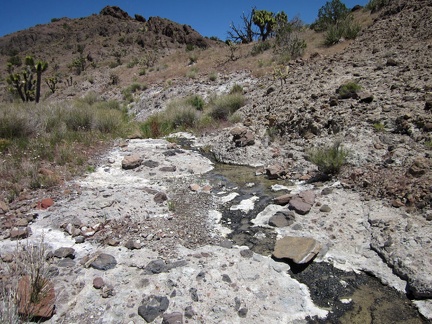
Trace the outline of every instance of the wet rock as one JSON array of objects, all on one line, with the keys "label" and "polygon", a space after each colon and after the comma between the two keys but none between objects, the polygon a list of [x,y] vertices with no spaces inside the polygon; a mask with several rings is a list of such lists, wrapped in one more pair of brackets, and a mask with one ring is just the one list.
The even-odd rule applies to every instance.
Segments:
[{"label": "wet rock", "polygon": [[168,308],[169,304],[169,299],[164,296],[156,296],[152,295],[143,300],[143,305],[139,306],[138,310],[138,314],[148,323],[153,322],[157,317],[162,315]]},{"label": "wet rock", "polygon": [[321,244],[313,238],[301,237],[294,237],[288,236],[278,240],[277,239],[273,253],[276,258],[281,259],[287,258],[298,264],[303,264],[308,262],[314,258],[317,255],[321,248]]},{"label": "wet rock", "polygon": [[142,164],[142,159],[140,155],[136,154],[131,154],[133,155],[126,156],[122,161],[122,169],[128,170],[130,169],[134,169],[138,167]]},{"label": "wet rock", "polygon": [[183,317],[182,313],[178,312],[173,312],[175,313],[163,314],[163,319],[162,324],[183,324]]},{"label": "wet rock", "polygon": [[112,269],[117,265],[117,261],[116,260],[112,255],[104,253],[101,253],[90,265],[92,268],[104,271],[111,269]]},{"label": "wet rock", "polygon": [[62,247],[54,251],[53,255],[58,258],[67,258],[74,259],[75,257],[75,251],[73,248],[67,247]]},{"label": "wet rock", "polygon": [[101,277],[97,277],[93,279],[93,287],[96,289],[100,289],[105,285],[104,281]]},{"label": "wet rock", "polygon": [[37,302],[35,303],[31,301],[31,298],[33,291],[31,283],[31,280],[29,276],[24,276],[19,280],[18,285],[18,291],[17,291],[19,303],[18,306],[18,312],[22,317],[30,319],[35,318],[42,320],[46,320],[52,317],[54,313],[55,307],[55,294],[54,287],[53,283],[45,279],[40,279],[45,281],[41,283],[44,288],[42,293],[37,296]]},{"label": "wet rock", "polygon": [[269,219],[269,224],[270,226],[279,227],[284,227],[289,226],[293,224],[295,220],[295,215],[292,211],[286,210],[282,210],[277,212]]}]

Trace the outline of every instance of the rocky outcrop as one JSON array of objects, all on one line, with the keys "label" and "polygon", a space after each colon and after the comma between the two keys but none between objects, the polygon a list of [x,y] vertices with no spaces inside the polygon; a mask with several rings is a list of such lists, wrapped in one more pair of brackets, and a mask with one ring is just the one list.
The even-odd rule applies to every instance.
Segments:
[{"label": "rocky outcrop", "polygon": [[100,15],[105,15],[113,17],[119,19],[125,20],[132,19],[128,14],[127,12],[123,11],[120,7],[116,6],[106,6],[100,11]]}]

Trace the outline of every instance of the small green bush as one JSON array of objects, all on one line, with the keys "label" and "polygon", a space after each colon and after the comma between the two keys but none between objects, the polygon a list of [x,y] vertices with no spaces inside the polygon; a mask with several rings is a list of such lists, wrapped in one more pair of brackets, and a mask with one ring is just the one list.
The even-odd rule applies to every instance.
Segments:
[{"label": "small green bush", "polygon": [[244,105],[245,99],[243,95],[239,93],[230,94],[223,96],[217,97],[212,99],[210,103],[210,110],[209,115],[213,118],[217,120],[228,120],[228,117]]},{"label": "small green bush", "polygon": [[349,39],[355,39],[360,31],[361,29],[360,25],[353,20],[351,15],[342,21],[336,24],[328,26],[325,34],[325,38],[324,43],[327,47],[338,43],[342,38]]},{"label": "small green bush", "polygon": [[378,132],[381,132],[385,130],[385,125],[383,123],[379,122],[378,123],[374,123],[373,126],[374,130]]},{"label": "small green bush", "polygon": [[211,73],[209,76],[209,80],[214,82],[215,81],[217,80],[218,76],[219,75],[215,72]]},{"label": "small green bush", "polygon": [[343,165],[346,163],[346,159],[348,156],[348,151],[343,148],[340,142],[335,142],[332,146],[321,148],[313,149],[309,151],[307,156],[308,160],[316,165],[321,173],[327,175],[333,175],[338,173]]},{"label": "small green bush", "polygon": [[391,2],[391,0],[371,0],[367,3],[366,8],[370,10],[371,10],[372,13],[376,12],[380,10],[384,7],[389,5]]},{"label": "small green bush", "polygon": [[263,42],[259,42],[253,46],[252,51],[251,49],[251,54],[252,56],[256,56],[262,53],[263,53],[271,48],[271,44],[269,41],[265,41]]},{"label": "small green bush", "polygon": [[336,92],[339,96],[340,99],[346,99],[355,97],[357,92],[361,90],[361,86],[356,83],[357,82],[351,81],[340,86],[336,91]]},{"label": "small green bush", "polygon": [[243,90],[244,91],[242,86],[236,83],[237,84],[234,84],[230,90],[229,94],[234,94],[238,93],[239,94],[243,94]]},{"label": "small green bush", "polygon": [[205,103],[204,99],[201,96],[197,95],[193,95],[185,98],[185,103],[192,106],[193,107],[198,110],[201,111],[204,109]]}]

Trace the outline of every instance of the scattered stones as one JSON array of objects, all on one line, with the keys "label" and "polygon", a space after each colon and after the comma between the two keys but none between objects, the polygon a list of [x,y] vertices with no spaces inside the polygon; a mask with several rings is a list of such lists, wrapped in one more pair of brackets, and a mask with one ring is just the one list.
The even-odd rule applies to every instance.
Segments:
[{"label": "scattered stones", "polygon": [[281,259],[287,258],[298,264],[303,264],[308,262],[314,258],[317,255],[321,248],[321,246],[319,242],[312,238],[302,237],[294,237],[288,236],[278,240],[277,239],[273,254],[276,258]]},{"label": "scattered stones", "polygon": [[98,255],[94,261],[89,264],[92,268],[104,271],[115,268],[117,264],[117,262],[115,258],[111,255],[106,253],[102,253]]},{"label": "scattered stones", "polygon": [[289,202],[289,209],[293,210],[297,213],[301,215],[305,215],[309,212],[313,205],[315,200],[315,195],[313,191],[309,190],[300,193],[296,196],[293,197]]},{"label": "scattered stones", "polygon": [[429,165],[428,160],[422,157],[418,157],[413,163],[409,169],[408,171],[409,173],[410,174],[415,177],[420,177],[426,173],[426,172],[429,168]]},{"label": "scattered stones", "polygon": [[131,154],[133,155],[126,156],[122,161],[122,169],[127,170],[134,169],[138,167],[142,164],[142,158],[140,155],[136,154]]},{"label": "scattered stones", "polygon": [[230,133],[233,137],[234,144],[238,147],[243,147],[255,144],[254,135],[248,128],[241,126],[237,126],[232,129],[231,129]]}]

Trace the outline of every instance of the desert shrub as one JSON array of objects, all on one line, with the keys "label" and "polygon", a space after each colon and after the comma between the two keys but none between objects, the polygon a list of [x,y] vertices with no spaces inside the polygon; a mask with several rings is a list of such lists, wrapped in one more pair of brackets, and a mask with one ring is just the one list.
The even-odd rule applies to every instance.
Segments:
[{"label": "desert shrub", "polygon": [[327,30],[326,30],[324,43],[327,47],[335,44],[339,42],[342,38],[351,39],[355,39],[360,31],[361,28],[359,24],[355,22],[352,18],[352,16],[349,16],[342,21],[340,23],[328,26]]},{"label": "desert shrub", "polygon": [[92,105],[97,102],[99,101],[99,97],[97,93],[92,91],[90,92],[89,92],[83,97],[79,99],[78,98],[78,102],[80,102],[88,105]]},{"label": "desert shrub", "polygon": [[94,113],[92,109],[88,107],[72,106],[65,114],[64,121],[68,130],[75,131],[87,131],[91,130],[92,125],[93,121],[93,117]]},{"label": "desert shrub", "polygon": [[355,97],[357,92],[361,90],[361,86],[356,83],[357,82],[351,81],[340,86],[336,91],[336,92],[339,96],[339,98],[344,99],[352,98]]},{"label": "desert shrub", "polygon": [[213,118],[217,120],[228,120],[228,117],[244,105],[245,99],[243,95],[238,93],[230,94],[213,98],[209,104],[210,106],[210,110],[209,115]]},{"label": "desert shrub", "polygon": [[379,122],[375,123],[373,125],[374,130],[378,132],[381,132],[385,130],[385,125],[383,123]]},{"label": "desert shrub", "polygon": [[198,68],[194,67],[193,67],[189,69],[186,74],[186,77],[191,79],[195,79],[197,76],[198,72]]},{"label": "desert shrub", "polygon": [[201,96],[197,95],[193,95],[185,98],[185,103],[192,106],[193,107],[198,110],[201,111],[204,109],[205,103],[204,99]]},{"label": "desert shrub", "polygon": [[25,115],[20,113],[20,111],[15,111],[11,110],[7,111],[3,110],[3,114],[0,115],[0,138],[9,139],[31,136],[35,131],[31,126],[28,119]]},{"label": "desert shrub", "polygon": [[177,109],[170,111],[166,112],[170,115],[167,116],[168,122],[172,122],[172,128],[175,129],[181,129],[181,130],[195,127],[197,123],[199,117],[197,111],[194,107],[188,106],[184,106]]},{"label": "desert shrub", "polygon": [[211,73],[209,76],[209,80],[212,81],[216,81],[218,77],[218,74],[215,72]]},{"label": "desert shrub", "polygon": [[237,84],[234,84],[230,90],[229,94],[234,94],[238,93],[239,94],[243,94],[243,90],[244,91],[242,86],[236,83]]},{"label": "desert shrub", "polygon": [[263,53],[271,48],[271,43],[267,40],[268,41],[259,42],[254,45],[251,51],[251,55],[254,56],[256,56],[262,53]]},{"label": "desert shrub", "polygon": [[103,133],[116,133],[121,129],[123,116],[121,111],[113,109],[98,109],[95,114],[93,120],[92,128],[99,131]]},{"label": "desert shrub", "polygon": [[141,131],[144,137],[149,138],[158,138],[167,135],[173,131],[172,124],[161,116],[161,114],[156,114],[151,116],[143,123],[140,126]]},{"label": "desert shrub", "polygon": [[389,5],[391,2],[391,0],[371,0],[367,3],[366,8],[372,11],[372,13],[376,12],[380,10],[384,7]]},{"label": "desert shrub", "polygon": [[321,173],[327,175],[333,175],[338,173],[343,165],[346,163],[346,159],[348,155],[348,151],[343,148],[340,142],[336,141],[333,145],[321,148],[316,148],[309,151],[307,157],[308,160],[316,165]]},{"label": "desert shrub", "polygon": [[189,56],[189,65],[191,65],[197,63],[198,59],[198,55],[195,53],[191,53]]},{"label": "desert shrub", "polygon": [[318,13],[318,17],[316,21],[311,25],[311,28],[318,32],[322,31],[326,31],[331,26],[338,25],[339,22],[344,20],[350,13],[350,12],[346,5],[339,0],[333,0],[325,3],[325,5],[320,8]]}]

